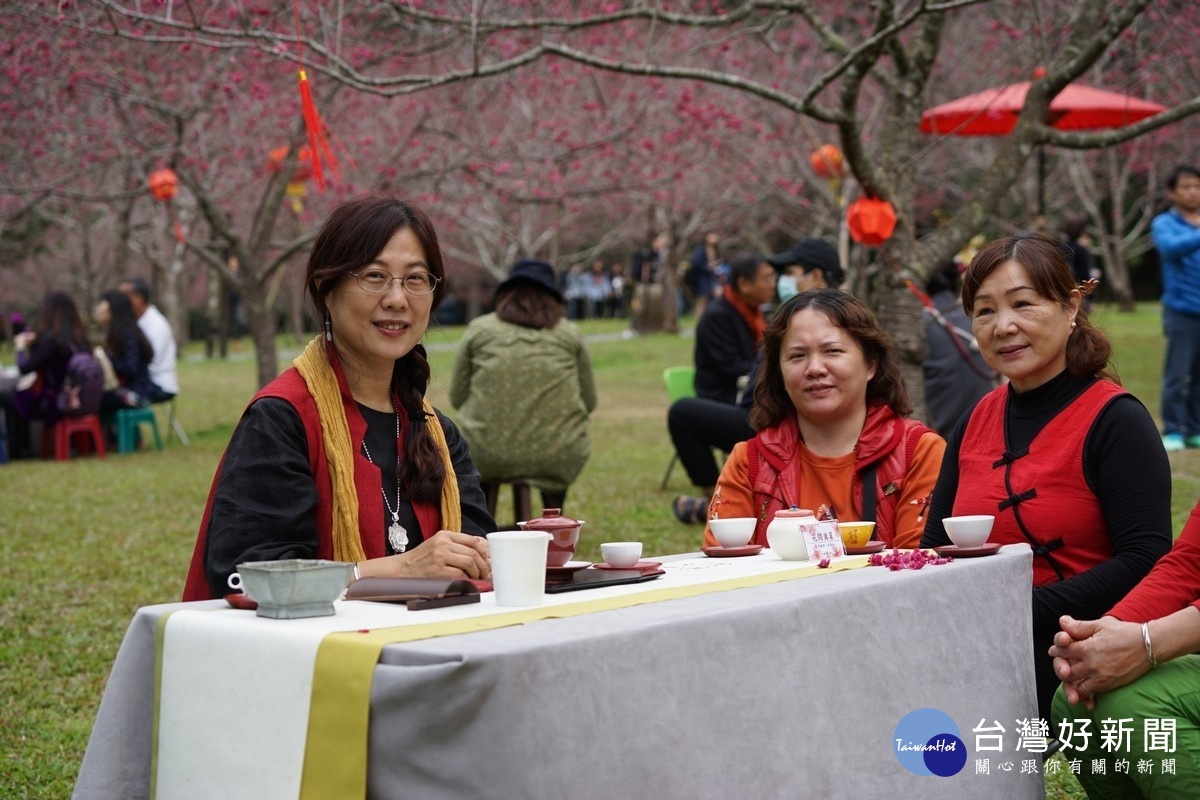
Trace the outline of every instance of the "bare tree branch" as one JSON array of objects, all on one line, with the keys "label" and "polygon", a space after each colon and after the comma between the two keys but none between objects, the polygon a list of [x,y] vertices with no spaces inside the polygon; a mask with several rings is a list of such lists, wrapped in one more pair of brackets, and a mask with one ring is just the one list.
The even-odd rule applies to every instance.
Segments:
[{"label": "bare tree branch", "polygon": [[1200,111],[1200,95],[1170,108],[1164,112],[1131,125],[1104,131],[1060,131],[1044,125],[1037,125],[1038,141],[1069,149],[1090,149],[1107,147],[1129,141],[1144,134],[1161,128],[1173,122],[1183,119]]}]

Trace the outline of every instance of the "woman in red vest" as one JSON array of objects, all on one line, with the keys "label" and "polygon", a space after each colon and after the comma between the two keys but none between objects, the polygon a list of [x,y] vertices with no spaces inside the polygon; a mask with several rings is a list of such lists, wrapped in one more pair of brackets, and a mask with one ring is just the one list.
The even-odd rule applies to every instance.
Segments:
[{"label": "woman in red vest", "polygon": [[950,435],[921,545],[927,548],[951,543],[941,520],[951,515],[990,514],[996,518],[989,541],[1005,544],[1028,543],[1033,549],[1033,633],[1039,714],[1046,720],[1058,681],[1048,651],[1063,613],[1087,620],[1098,617],[1133,587],[1171,546],[1170,468],[1151,416],[1137,399],[1124,391],[1108,368],[1112,347],[1103,334],[1091,325],[1080,301],[1095,285],[1078,285],[1058,242],[1039,234],[1023,234],[992,242],[977,253],[963,277],[962,301],[986,363],[1009,381],[982,398]]},{"label": "woman in red vest", "polygon": [[[777,511],[796,505],[842,521],[875,520],[875,538],[900,547],[914,547],[921,535],[924,500],[930,495],[942,458],[945,440],[918,421],[905,418],[911,407],[890,339],[867,306],[847,292],[828,288],[802,292],[778,308],[764,334],[762,373],[755,386],[750,425],[759,432],[748,441],[736,444],[721,472],[711,500],[708,517],[755,517],[758,521],[752,542],[766,545],[765,530]],[[705,544],[717,544],[706,525]]]},{"label": "woman in red vest", "polygon": [[237,426],[213,481],[184,593],[185,600],[223,596],[227,578],[240,562],[301,558],[322,558],[355,563],[355,576],[490,578],[486,533],[495,530],[467,446],[452,422],[433,409],[424,397],[430,373],[422,341],[431,313],[444,296],[444,268],[435,230],[421,210],[391,197],[367,196],[335,208],[316,238],[307,268],[306,286],[325,327],[285,372],[257,393]]}]

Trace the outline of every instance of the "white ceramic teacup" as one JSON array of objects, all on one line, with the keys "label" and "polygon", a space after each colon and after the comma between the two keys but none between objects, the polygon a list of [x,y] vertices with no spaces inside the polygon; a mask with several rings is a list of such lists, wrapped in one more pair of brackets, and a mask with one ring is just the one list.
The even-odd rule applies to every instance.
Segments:
[{"label": "white ceramic teacup", "polygon": [[232,572],[227,579],[227,584],[229,588],[235,591],[241,591],[245,593],[241,576],[238,572]]},{"label": "white ceramic teacup", "polygon": [[602,557],[609,566],[621,568],[632,568],[640,561],[642,553],[642,542],[607,542],[600,545]]},{"label": "white ceramic teacup", "polygon": [[947,517],[943,519],[943,524],[952,542],[957,546],[963,548],[977,548],[986,543],[994,522],[994,515],[966,515]]},{"label": "white ceramic teacup", "polygon": [[512,530],[487,533],[496,605],[501,606],[535,606],[543,603],[546,572],[546,557],[551,534],[542,531]]},{"label": "white ceramic teacup", "polygon": [[708,521],[710,529],[720,545],[728,548],[744,546],[749,542],[754,533],[757,520],[753,517],[731,517],[722,519],[712,519]]}]

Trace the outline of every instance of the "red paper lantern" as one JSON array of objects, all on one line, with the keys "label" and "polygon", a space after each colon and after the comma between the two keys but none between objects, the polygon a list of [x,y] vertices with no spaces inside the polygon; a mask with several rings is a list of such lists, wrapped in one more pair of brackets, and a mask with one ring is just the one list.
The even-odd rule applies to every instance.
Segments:
[{"label": "red paper lantern", "polygon": [[848,207],[848,225],[851,236],[855,241],[870,246],[878,246],[891,237],[895,229],[896,217],[894,209],[890,202],[874,198],[859,198]]},{"label": "red paper lantern", "polygon": [[154,198],[161,202],[168,202],[175,196],[178,190],[178,179],[175,173],[167,168],[160,168],[150,173],[147,183],[150,191]]},{"label": "red paper lantern", "polygon": [[[301,146],[297,153],[297,162],[290,182],[301,182],[313,178],[312,150],[307,146]],[[268,168],[273,172],[280,170],[287,157],[289,147],[284,146],[272,150],[269,155]]]},{"label": "red paper lantern", "polygon": [[843,178],[845,172],[844,157],[839,148],[831,144],[826,144],[814,151],[810,158],[810,164],[815,174],[824,179],[831,180]]}]

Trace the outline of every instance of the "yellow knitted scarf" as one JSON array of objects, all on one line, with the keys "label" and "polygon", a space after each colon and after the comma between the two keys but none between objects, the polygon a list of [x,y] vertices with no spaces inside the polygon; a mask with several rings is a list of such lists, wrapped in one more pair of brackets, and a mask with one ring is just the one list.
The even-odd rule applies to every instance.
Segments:
[{"label": "yellow knitted scarf", "polygon": [[[333,556],[335,560],[356,563],[366,558],[362,544],[358,524],[359,506],[354,483],[353,449],[338,380],[326,351],[326,344],[322,335],[317,335],[293,362],[306,384],[317,408],[332,486],[333,507],[332,512]],[[443,481],[440,502],[442,529],[460,531],[462,525],[460,499],[453,465],[443,430],[428,400],[423,400],[423,409],[427,416],[427,425],[443,462],[445,477]],[[434,532],[427,530],[426,535],[431,536]]]}]

